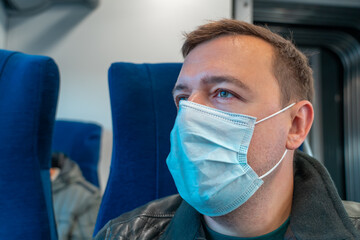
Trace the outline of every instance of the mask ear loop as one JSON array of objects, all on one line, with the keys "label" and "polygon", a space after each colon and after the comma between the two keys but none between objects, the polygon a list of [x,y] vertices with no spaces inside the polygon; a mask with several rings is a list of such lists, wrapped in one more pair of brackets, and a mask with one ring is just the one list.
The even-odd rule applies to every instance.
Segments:
[{"label": "mask ear loop", "polygon": [[292,106],[296,104],[294,103],[293,103],[288,106],[284,108],[277,112],[276,112],[273,114],[260,120],[255,123],[256,124],[260,123],[270,118],[275,116],[276,115],[281,113],[292,107]]},{"label": "mask ear loop", "polygon": [[286,149],[283,155],[276,165],[266,173],[259,177],[261,179],[262,179],[268,175],[276,169],[277,167],[282,161],[285,157],[286,154],[288,150]]},{"label": "mask ear loop", "polygon": [[[273,114],[260,120],[255,123],[256,124],[260,123],[272,117],[285,111],[295,105],[295,103],[293,103],[288,106]],[[276,165],[266,173],[259,177],[261,179],[262,179],[268,175],[275,170],[285,157],[286,154],[288,150],[286,149],[283,155]]]}]

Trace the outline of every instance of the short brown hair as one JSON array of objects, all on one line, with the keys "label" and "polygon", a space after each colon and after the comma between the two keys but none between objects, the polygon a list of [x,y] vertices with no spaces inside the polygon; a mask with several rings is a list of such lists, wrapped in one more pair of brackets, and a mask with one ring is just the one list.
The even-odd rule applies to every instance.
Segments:
[{"label": "short brown hair", "polygon": [[182,47],[182,53],[185,58],[197,45],[216,38],[220,36],[231,36],[244,35],[253,36],[264,40],[273,46],[274,50],[273,70],[275,78],[277,79],[282,95],[280,100],[283,106],[291,101],[296,101],[305,100],[312,101],[314,92],[312,71],[309,65],[307,57],[297,49],[292,42],[270,31],[269,29],[244,22],[228,19],[225,19],[217,21],[213,21],[199,27],[195,30],[185,35],[185,41]]}]

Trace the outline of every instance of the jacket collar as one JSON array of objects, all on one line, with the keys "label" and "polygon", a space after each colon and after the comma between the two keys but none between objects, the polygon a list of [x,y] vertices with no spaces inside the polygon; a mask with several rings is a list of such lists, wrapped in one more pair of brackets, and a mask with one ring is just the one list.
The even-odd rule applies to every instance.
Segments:
[{"label": "jacket collar", "polygon": [[[182,202],[175,214],[166,231],[160,239],[163,240],[191,239],[205,239],[205,234],[202,235],[203,231],[201,223],[201,219],[202,215],[199,213],[185,201]],[[198,238],[199,234],[204,237]]]},{"label": "jacket collar", "polygon": [[329,174],[322,164],[316,160],[301,152],[297,151],[294,158],[294,188],[292,208],[289,227],[294,236],[298,239],[359,239],[359,234],[351,222],[348,216]]},{"label": "jacket collar", "polygon": [[[320,240],[339,239],[359,239],[359,235],[349,219],[338,195],[334,185],[326,169],[316,160],[302,153],[297,151],[294,158],[294,187],[292,211],[290,217],[290,222],[289,227],[285,235],[285,239],[316,239]],[[201,220],[202,216],[197,211],[184,201],[183,201],[169,225],[166,231],[161,238],[162,240],[193,239],[205,239],[205,235]]]}]

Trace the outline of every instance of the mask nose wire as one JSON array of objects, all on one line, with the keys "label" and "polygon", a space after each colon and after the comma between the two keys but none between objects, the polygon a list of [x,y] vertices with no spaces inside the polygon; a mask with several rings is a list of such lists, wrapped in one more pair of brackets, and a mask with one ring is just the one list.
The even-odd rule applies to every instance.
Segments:
[{"label": "mask nose wire", "polygon": [[264,118],[254,123],[256,124],[260,123],[270,118],[274,117],[274,116],[279,114],[285,111],[290,108],[294,105],[296,104],[294,103],[293,103],[288,106],[282,109],[277,112],[276,111],[273,115],[272,113],[271,115]]}]

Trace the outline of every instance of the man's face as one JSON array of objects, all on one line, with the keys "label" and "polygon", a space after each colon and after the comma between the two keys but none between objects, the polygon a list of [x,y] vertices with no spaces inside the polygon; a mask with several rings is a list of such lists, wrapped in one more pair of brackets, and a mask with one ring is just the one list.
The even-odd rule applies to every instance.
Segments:
[{"label": "man's face", "polygon": [[[273,73],[273,50],[271,45],[260,39],[249,36],[222,36],[199,45],[191,51],[185,60],[173,92],[174,98],[177,105],[182,98],[193,102],[224,111],[254,116],[259,120],[276,112],[282,108],[280,101],[280,89],[277,81]],[[255,126],[254,132],[248,152],[248,162],[259,176],[271,169],[281,157],[285,150],[287,132],[291,125],[290,114],[286,111]]]}]

